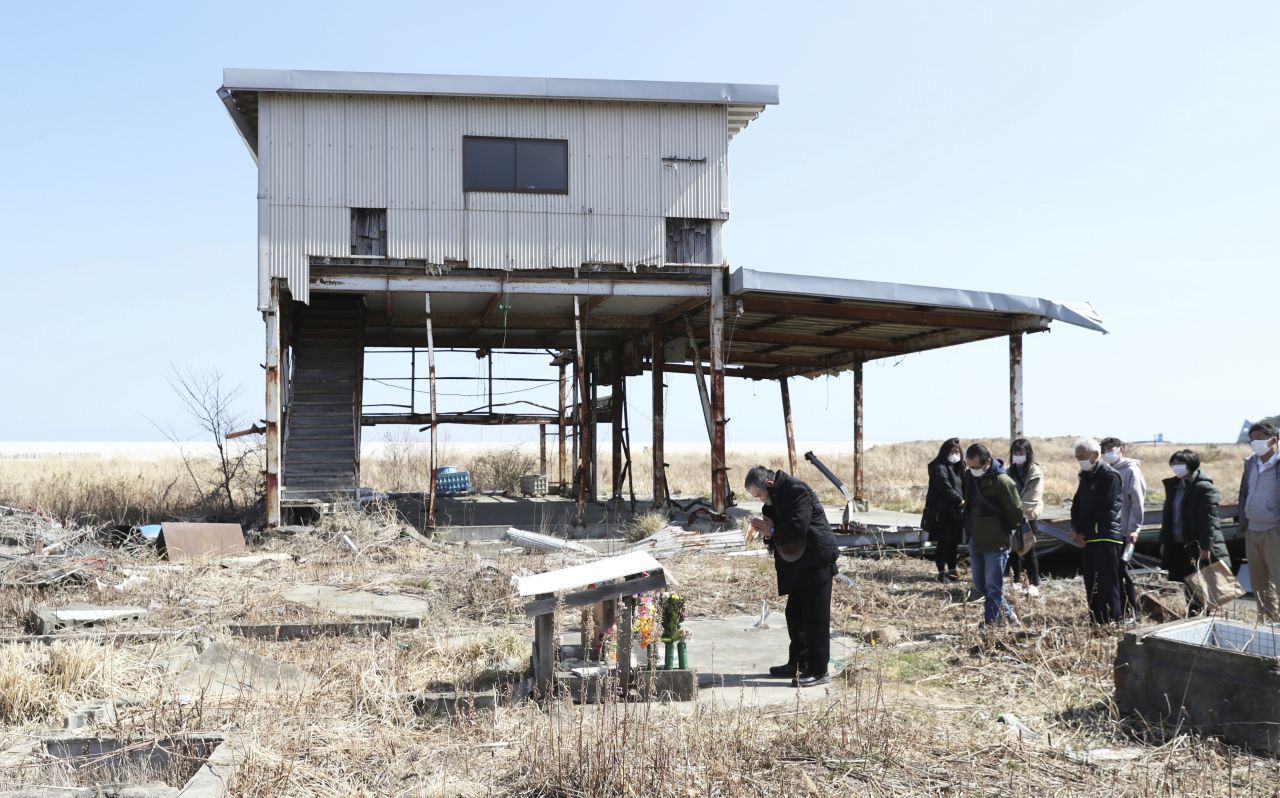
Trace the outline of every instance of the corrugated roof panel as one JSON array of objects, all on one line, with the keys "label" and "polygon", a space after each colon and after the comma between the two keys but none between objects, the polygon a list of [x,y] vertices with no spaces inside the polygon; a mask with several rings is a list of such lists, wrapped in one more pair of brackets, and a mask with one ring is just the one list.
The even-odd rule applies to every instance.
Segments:
[{"label": "corrugated roof panel", "polygon": [[346,110],[345,97],[338,95],[326,95],[306,98],[306,150],[304,165],[306,172],[306,205],[347,206],[345,156],[346,146]]},{"label": "corrugated roof panel", "polygon": [[432,210],[460,210],[464,208],[461,147],[466,123],[466,106],[462,100],[439,98],[427,98],[422,100],[427,106],[428,122],[433,132],[429,141],[430,153],[428,163],[429,199]]},{"label": "corrugated roof panel", "polygon": [[386,97],[356,95],[348,98],[345,124],[347,156],[343,161],[345,166],[346,194],[345,204],[351,207],[377,208],[386,206],[388,165],[387,152],[387,109],[392,100]]},{"label": "corrugated roof panel", "polygon": [[661,150],[661,125],[656,105],[625,104],[620,106],[622,137],[623,183],[614,189],[622,194],[622,212],[629,216],[661,216],[664,211],[662,184],[663,170]]},{"label": "corrugated roof panel", "polygon": [[430,207],[430,183],[429,176],[431,151],[428,103],[427,98],[393,98],[387,105],[387,120],[388,208],[425,209]]}]

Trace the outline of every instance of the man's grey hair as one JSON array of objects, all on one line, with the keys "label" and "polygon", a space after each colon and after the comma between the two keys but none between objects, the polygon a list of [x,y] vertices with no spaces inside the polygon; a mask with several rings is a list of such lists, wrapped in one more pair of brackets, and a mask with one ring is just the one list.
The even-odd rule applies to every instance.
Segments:
[{"label": "man's grey hair", "polygon": [[1101,454],[1101,443],[1095,438],[1080,438],[1075,441],[1074,449],[1078,450],[1082,449],[1091,454],[1096,453]]},{"label": "man's grey hair", "polygon": [[745,479],[745,488],[748,490],[754,489],[765,490],[767,483],[775,480],[776,472],[762,465],[758,465],[750,469],[747,473]]}]

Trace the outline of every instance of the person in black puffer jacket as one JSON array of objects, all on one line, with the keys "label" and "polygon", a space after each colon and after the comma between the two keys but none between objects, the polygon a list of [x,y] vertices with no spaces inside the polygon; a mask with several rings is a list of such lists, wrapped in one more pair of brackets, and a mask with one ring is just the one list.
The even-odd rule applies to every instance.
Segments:
[{"label": "person in black puffer jacket", "polygon": [[760,533],[773,552],[779,594],[788,596],[785,614],[790,642],[788,664],[770,667],[770,674],[780,678],[792,678],[799,687],[817,686],[829,682],[831,582],[837,572],[838,549],[823,507],[811,487],[785,472],[758,466],[748,472],[745,483],[748,493],[764,503],[762,518],[752,520],[752,528]]},{"label": "person in black puffer jacket", "polygon": [[962,512],[964,507],[962,450],[958,438],[951,438],[942,443],[938,456],[928,464],[928,486],[922,523],[927,529],[930,539],[935,545],[935,562],[938,582],[958,582],[957,559],[959,545],[963,541]]}]

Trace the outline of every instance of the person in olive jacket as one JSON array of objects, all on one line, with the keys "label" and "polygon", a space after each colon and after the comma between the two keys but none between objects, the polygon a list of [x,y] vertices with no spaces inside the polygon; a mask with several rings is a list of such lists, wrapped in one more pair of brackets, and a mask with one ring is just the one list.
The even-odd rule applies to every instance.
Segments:
[{"label": "person in olive jacket", "polygon": [[1102,624],[1116,622],[1122,619],[1121,558],[1124,541],[1121,518],[1123,504],[1121,475],[1102,460],[1100,443],[1095,439],[1081,439],[1076,442],[1075,453],[1080,470],[1078,487],[1071,505],[1071,524],[1075,543],[1082,548],[1082,574],[1091,616],[1095,623]]},{"label": "person in olive jacket", "polygon": [[839,552],[824,510],[812,487],[780,470],[775,471],[756,465],[746,476],[745,487],[752,496],[764,503],[761,519],[753,519],[751,524],[773,551],[779,595],[788,596],[785,614],[790,642],[788,661],[785,665],[770,667],[770,675],[780,678],[791,678],[798,687],[806,688],[829,683],[828,665],[830,657],[830,615],[832,579],[839,572],[836,563]]},{"label": "person in olive jacket", "polygon": [[[1175,475],[1164,480],[1165,498],[1160,536],[1162,563],[1171,581],[1182,581],[1215,560],[1222,560],[1230,567],[1231,561],[1220,526],[1218,489],[1209,476],[1200,470],[1201,459],[1194,451],[1186,449],[1174,453],[1168,462]],[[1200,614],[1204,608],[1193,592],[1186,589],[1190,614]]]},{"label": "person in olive jacket", "polygon": [[970,565],[975,589],[984,595],[984,613],[983,628],[1000,623],[1002,612],[1012,626],[1018,624],[1017,616],[1003,596],[1004,575],[1010,550],[1012,533],[1023,521],[1022,505],[1017,486],[1005,471],[1002,461],[994,458],[988,448],[982,444],[973,444],[965,451],[967,468],[964,478],[965,504],[963,514],[964,529],[969,538]]},{"label": "person in olive jacket", "polygon": [[922,523],[935,545],[935,560],[938,582],[958,582],[957,563],[958,549],[963,537],[962,510],[964,506],[962,451],[958,437],[943,441],[937,457],[928,464],[928,487]]}]

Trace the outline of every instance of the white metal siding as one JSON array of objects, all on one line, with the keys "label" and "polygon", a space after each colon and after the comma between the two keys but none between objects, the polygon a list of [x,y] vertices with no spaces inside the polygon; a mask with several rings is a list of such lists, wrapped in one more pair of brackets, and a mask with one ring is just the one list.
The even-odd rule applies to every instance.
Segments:
[{"label": "white metal siding", "polygon": [[[727,219],[727,155],[726,108],[718,106],[606,102],[264,93],[260,101],[260,195],[267,206],[260,222],[264,238],[262,275],[287,279],[293,297],[307,301],[307,256],[348,254],[350,207],[388,208],[388,253],[391,257],[422,258],[432,262],[465,261],[478,269],[573,268],[587,261],[628,265],[662,263],[665,252],[665,218]],[[568,141],[569,191],[566,195],[467,192],[462,191],[462,141],[465,134],[564,139]],[[713,224],[713,252],[719,254],[719,224]],[[663,161],[669,157],[707,160],[695,163]]]}]

